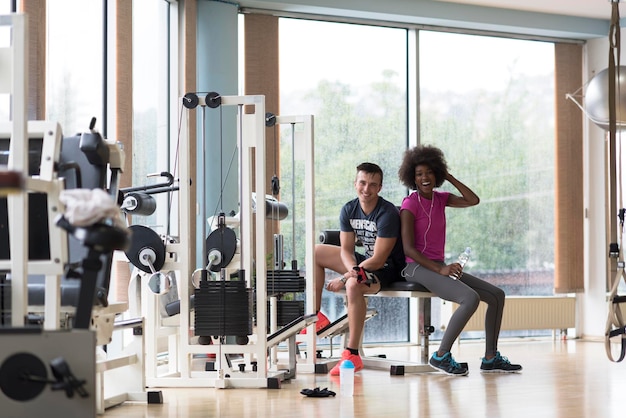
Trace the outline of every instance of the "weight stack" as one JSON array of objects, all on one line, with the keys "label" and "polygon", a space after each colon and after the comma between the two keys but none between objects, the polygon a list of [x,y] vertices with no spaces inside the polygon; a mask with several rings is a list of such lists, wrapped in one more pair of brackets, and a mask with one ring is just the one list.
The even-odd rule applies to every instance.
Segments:
[{"label": "weight stack", "polygon": [[200,282],[200,287],[194,292],[195,336],[244,336],[252,334],[251,290],[246,287],[245,281],[209,281],[205,280]]},{"label": "weight stack", "polygon": [[269,270],[267,273],[267,283],[266,285],[268,294],[272,295],[284,293],[295,293],[304,292],[306,288],[306,281],[305,279],[298,270]]},{"label": "weight stack", "polygon": [[[304,315],[304,301],[292,300],[279,300],[277,303],[277,326],[283,326],[300,317]],[[268,302],[268,316],[267,323],[269,324],[271,320],[270,315],[270,306]]]}]

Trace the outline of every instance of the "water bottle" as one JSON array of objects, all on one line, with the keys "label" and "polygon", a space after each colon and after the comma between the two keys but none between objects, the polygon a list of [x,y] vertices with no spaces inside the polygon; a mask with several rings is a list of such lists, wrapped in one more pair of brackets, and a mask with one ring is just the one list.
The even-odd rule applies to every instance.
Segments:
[{"label": "water bottle", "polygon": [[[466,247],[466,248],[463,253],[460,254],[457,260],[457,263],[460,264],[461,268],[463,269],[470,257],[471,250],[470,247]],[[460,278],[460,273],[458,277],[451,275],[448,276],[450,277],[456,280],[456,279]]]},{"label": "water bottle", "polygon": [[341,395],[349,397],[353,396],[354,388],[354,378],[355,368],[353,362],[349,360],[344,360],[340,366],[340,391]]}]

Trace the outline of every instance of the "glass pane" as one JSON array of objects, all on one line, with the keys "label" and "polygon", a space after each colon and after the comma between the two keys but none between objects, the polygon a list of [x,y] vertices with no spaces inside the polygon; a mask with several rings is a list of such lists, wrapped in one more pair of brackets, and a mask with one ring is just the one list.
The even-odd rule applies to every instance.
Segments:
[{"label": "glass pane", "polygon": [[[472,248],[472,257],[468,264],[473,274],[497,285],[509,295],[552,295],[554,279],[554,134],[555,129],[554,98],[554,45],[550,43],[424,31],[420,33],[420,130],[422,143],[436,145],[444,151],[451,173],[474,190],[481,199],[479,206],[461,210],[447,210],[448,230],[446,249],[448,261],[453,262],[467,245]],[[442,189],[459,193],[446,182]]]},{"label": "glass pane", "polygon": [[88,130],[91,118],[96,117],[98,121],[96,127],[99,131],[104,131],[103,123],[103,53],[103,1],[65,0],[48,0],[47,33],[46,119],[59,122],[65,136],[71,135]]},{"label": "glass pane", "polygon": [[[281,18],[280,23],[280,115],[312,114],[315,118],[315,183],[316,227],[318,232],[325,229],[337,229],[340,209],[349,200],[355,197],[354,183],[356,165],[365,161],[375,162],[383,168],[385,178],[381,196],[399,204],[406,191],[397,180],[397,170],[402,153],[407,143],[407,31],[402,29]],[[364,342],[408,340],[408,300],[384,298],[376,308],[380,314],[367,323]],[[325,291],[321,308],[332,321],[344,313],[343,299]],[[291,148],[289,139],[281,142],[281,175],[289,182]],[[285,236],[285,243],[291,242],[291,220],[284,220],[280,230]],[[304,220],[301,216],[296,222],[296,237],[304,235]],[[290,205],[303,206],[303,201],[291,202],[289,193],[284,191],[281,197]],[[304,171],[297,170],[294,181],[301,187],[303,182],[296,177]],[[285,246],[285,260],[291,259],[290,247]],[[302,257],[305,248],[298,248],[296,256]],[[327,272],[328,279],[336,276]]]},{"label": "glass pane", "polygon": [[[10,120],[10,94],[4,92],[7,91],[3,88],[0,92],[0,121],[6,121]],[[11,45],[11,31],[9,26],[0,26],[0,48],[9,48]],[[0,0],[0,15],[5,14],[11,14],[11,5],[12,1],[8,0]]]},{"label": "glass pane", "polygon": [[[132,181],[134,187],[164,183],[168,179],[159,176],[148,178],[149,174],[168,172],[168,115],[167,111],[168,99],[168,25],[167,20],[168,2],[161,0],[133,0],[133,147],[132,158],[133,176]],[[168,192],[152,195],[157,201],[157,211],[151,216],[133,216],[133,222],[149,226],[159,233],[167,233]]]}]

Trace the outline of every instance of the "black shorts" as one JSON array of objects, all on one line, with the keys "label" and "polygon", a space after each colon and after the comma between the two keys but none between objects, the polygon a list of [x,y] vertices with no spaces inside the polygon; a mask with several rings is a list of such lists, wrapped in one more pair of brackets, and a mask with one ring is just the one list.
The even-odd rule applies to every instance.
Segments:
[{"label": "black shorts", "polygon": [[[383,267],[382,269],[371,271],[378,279],[381,283],[381,289],[392,283],[396,281],[402,281],[401,272],[397,270],[394,266],[392,266],[387,263]],[[357,264],[361,264],[362,262],[366,260],[365,256],[359,253],[355,253]]]}]

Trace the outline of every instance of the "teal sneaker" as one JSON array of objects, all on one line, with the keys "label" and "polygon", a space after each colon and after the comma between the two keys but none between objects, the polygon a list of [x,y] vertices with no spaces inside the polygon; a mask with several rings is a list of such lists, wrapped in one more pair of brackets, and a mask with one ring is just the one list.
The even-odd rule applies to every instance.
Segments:
[{"label": "teal sneaker", "polygon": [[480,368],[481,372],[486,373],[516,373],[521,372],[523,366],[516,364],[511,364],[507,357],[501,356],[499,351],[497,351],[495,357],[489,360],[483,358]]},{"label": "teal sneaker", "polygon": [[466,376],[468,373],[468,369],[462,366],[455,361],[452,356],[450,352],[448,352],[439,358],[435,352],[431,357],[429,363],[431,366],[440,370],[446,374],[454,376]]}]

